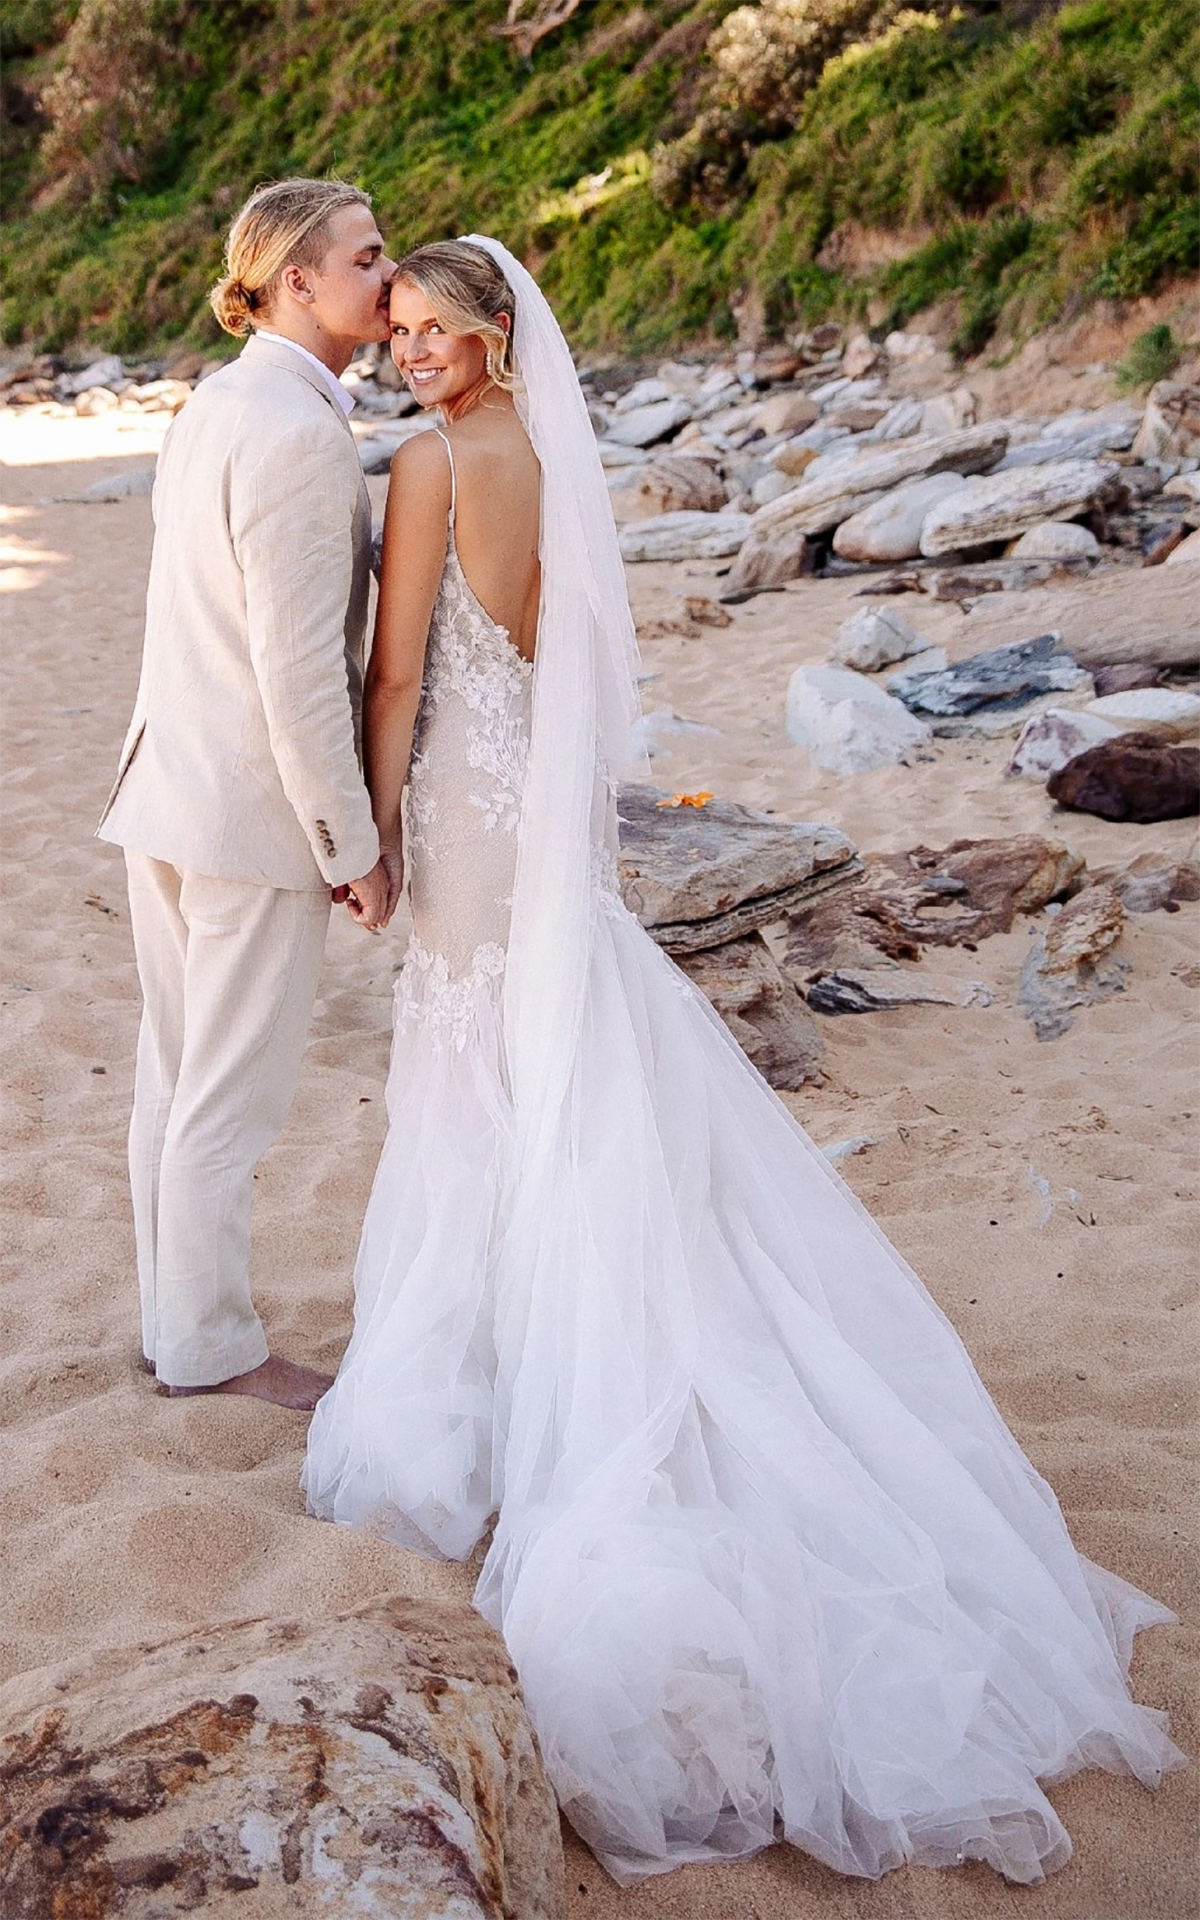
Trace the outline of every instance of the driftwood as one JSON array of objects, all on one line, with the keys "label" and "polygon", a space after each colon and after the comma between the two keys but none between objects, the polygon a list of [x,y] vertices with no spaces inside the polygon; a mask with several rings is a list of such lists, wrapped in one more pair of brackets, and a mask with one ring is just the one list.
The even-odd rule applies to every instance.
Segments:
[{"label": "driftwood", "polygon": [[510,38],[521,58],[528,59],[539,42],[568,21],[578,9],[581,0],[510,0],[505,23],[498,31],[501,37]]}]

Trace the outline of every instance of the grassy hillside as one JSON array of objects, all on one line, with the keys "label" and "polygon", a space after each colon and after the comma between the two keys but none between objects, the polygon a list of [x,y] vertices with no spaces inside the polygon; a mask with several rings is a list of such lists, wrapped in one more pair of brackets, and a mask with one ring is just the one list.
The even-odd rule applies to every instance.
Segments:
[{"label": "grassy hillside", "polygon": [[256,181],[290,172],[335,173],[368,186],[393,247],[476,227],[497,233],[535,266],[579,344],[636,353],[735,331],[734,311],[759,316],[771,331],[833,311],[894,323],[949,295],[958,299],[960,350],[982,347],[1000,323],[1031,327],[1097,295],[1136,296],[1195,263],[1200,28],[1179,0],[1084,0],[1057,10],[1036,0],[923,0],[768,0],[734,9],[726,0],[588,0],[523,60],[504,36],[505,0],[2,0],[0,46],[5,56],[4,339],[54,347],[92,343],[132,354],[180,339],[206,345],[220,338],[204,304],[229,214]]}]

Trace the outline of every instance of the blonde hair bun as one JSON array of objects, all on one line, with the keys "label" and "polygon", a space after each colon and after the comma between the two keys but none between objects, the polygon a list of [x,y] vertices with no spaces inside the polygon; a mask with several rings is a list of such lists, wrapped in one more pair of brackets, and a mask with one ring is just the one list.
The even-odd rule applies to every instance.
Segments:
[{"label": "blonde hair bun", "polygon": [[225,246],[225,274],[211,290],[208,300],[222,329],[240,338],[252,330],[253,316],[270,309],[282,273],[288,265],[317,266],[323,260],[331,219],[347,205],[372,205],[368,193],[342,181],[296,178],[263,184],[255,190],[232,222]]}]

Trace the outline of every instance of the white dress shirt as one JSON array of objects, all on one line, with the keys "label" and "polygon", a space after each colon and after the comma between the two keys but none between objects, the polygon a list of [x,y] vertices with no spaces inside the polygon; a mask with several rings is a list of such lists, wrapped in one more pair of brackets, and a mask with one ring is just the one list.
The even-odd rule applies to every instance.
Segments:
[{"label": "white dress shirt", "polygon": [[355,398],[330,368],[308,349],[294,340],[274,332],[259,328],[255,330],[257,337],[265,341],[287,346],[302,356],[322,374],[343,413],[348,417],[355,405]]}]

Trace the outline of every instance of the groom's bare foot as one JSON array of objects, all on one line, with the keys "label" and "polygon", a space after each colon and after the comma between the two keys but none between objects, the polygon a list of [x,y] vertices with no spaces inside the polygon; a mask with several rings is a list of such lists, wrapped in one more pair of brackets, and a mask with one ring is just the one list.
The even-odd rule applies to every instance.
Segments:
[{"label": "groom's bare foot", "polygon": [[170,1397],[189,1397],[201,1394],[238,1394],[258,1398],[285,1408],[302,1411],[312,1411],[321,1397],[333,1383],[333,1376],[271,1354],[260,1366],[214,1385],[194,1387],[164,1386],[159,1389]]}]

